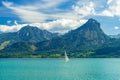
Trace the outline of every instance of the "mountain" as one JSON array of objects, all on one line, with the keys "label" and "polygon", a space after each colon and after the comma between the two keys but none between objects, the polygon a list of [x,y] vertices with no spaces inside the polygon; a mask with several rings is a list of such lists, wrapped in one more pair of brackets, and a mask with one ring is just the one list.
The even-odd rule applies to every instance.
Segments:
[{"label": "mountain", "polygon": [[93,19],[89,19],[85,24],[74,30],[70,31],[64,35],[56,38],[54,38],[51,40],[46,41],[38,43],[36,46],[39,48],[38,51],[54,50],[58,49],[67,50],[71,50],[75,51],[76,50],[80,51],[93,50],[106,42],[107,42],[111,39],[105,34],[104,33],[100,27],[100,23]]},{"label": "mountain", "polygon": [[28,25],[29,26],[26,26],[20,29],[17,33],[19,37],[22,41],[26,41],[35,42],[41,41],[48,40],[56,36],[56,34],[54,34],[45,30],[42,30],[36,27],[32,27]]},{"label": "mountain", "polygon": [[71,43],[70,44],[69,46],[73,47],[74,45],[74,48],[80,47],[81,49],[82,45],[84,47],[96,46],[95,47],[100,45],[101,44],[105,43],[105,42],[109,41],[110,38],[105,34],[104,33],[100,27],[100,23],[93,19],[89,19],[85,24],[80,27],[76,29],[71,31],[63,36],[63,38],[67,41],[65,42],[70,42],[67,44]]},{"label": "mountain", "polygon": [[[120,57],[120,53],[119,55],[120,49],[120,39],[113,39],[106,35],[102,30],[99,22],[93,19],[89,19],[86,23],[74,30],[72,30],[67,33],[63,35],[49,38],[49,39],[45,37],[45,35],[38,31],[37,31],[38,29],[34,27],[24,27],[20,30],[17,33],[18,38],[21,39],[20,41],[12,44],[6,47],[5,46],[10,42],[6,42],[1,45],[0,56],[1,57],[63,57],[64,55],[64,51],[66,50],[68,54],[69,57]],[[41,40],[41,38],[40,38],[36,35],[38,34],[42,36],[43,35],[42,39],[44,39],[46,40]],[[38,39],[39,41],[39,42],[37,41]],[[33,42],[36,41],[38,42]],[[26,31],[27,29],[27,33]]]},{"label": "mountain", "polygon": [[27,25],[28,26],[25,26],[18,31],[17,32],[9,33],[4,33],[0,34],[0,43],[3,43],[5,41],[10,41],[12,43],[23,41],[32,42],[38,42],[51,39],[52,38],[58,35],[55,34],[50,32],[47,32],[49,31],[39,29],[39,28]]}]

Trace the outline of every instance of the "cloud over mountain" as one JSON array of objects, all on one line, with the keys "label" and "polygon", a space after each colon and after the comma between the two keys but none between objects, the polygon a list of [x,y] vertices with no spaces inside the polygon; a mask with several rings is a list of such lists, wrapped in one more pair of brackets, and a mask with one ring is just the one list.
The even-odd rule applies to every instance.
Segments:
[{"label": "cloud over mountain", "polygon": [[38,23],[24,24],[19,24],[15,21],[14,20],[14,25],[13,26],[1,25],[0,26],[0,31],[3,32],[15,32],[19,30],[23,27],[27,25],[35,26],[41,29],[49,30],[49,31],[53,32],[57,33],[55,32],[60,33],[64,33],[68,31],[76,28],[85,23],[87,20],[73,21],[75,20],[65,19],[60,19],[58,20],[53,21],[44,23]]}]

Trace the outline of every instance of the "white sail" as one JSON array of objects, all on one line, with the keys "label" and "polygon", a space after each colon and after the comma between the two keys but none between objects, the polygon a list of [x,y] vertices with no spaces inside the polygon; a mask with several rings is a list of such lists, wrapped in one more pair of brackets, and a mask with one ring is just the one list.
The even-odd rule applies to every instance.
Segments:
[{"label": "white sail", "polygon": [[67,55],[66,50],[65,53],[65,61],[68,62],[69,60],[68,56]]}]

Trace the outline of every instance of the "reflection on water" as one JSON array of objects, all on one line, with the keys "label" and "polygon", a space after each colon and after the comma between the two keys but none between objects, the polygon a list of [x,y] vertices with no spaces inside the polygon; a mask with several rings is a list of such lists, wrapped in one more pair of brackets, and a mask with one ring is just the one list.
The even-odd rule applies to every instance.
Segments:
[{"label": "reflection on water", "polygon": [[108,59],[93,59],[89,58],[85,59],[80,59],[78,58],[72,59],[68,62],[67,63],[62,59],[54,58],[56,59],[0,59],[0,80],[120,80],[120,59],[116,59],[112,58]]}]

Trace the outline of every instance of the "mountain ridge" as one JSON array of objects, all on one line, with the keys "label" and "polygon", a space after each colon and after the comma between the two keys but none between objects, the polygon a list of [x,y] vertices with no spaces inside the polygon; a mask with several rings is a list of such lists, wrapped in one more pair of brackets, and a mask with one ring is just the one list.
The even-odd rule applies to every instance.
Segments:
[{"label": "mountain ridge", "polygon": [[22,27],[19,31],[15,32],[5,33],[0,34],[0,43],[3,43],[5,41],[11,41],[13,43],[21,41],[27,41],[36,42],[43,41],[49,39],[51,39],[53,37],[58,36],[54,33],[52,33],[48,31],[39,29],[39,28],[32,26],[27,25],[27,26]]},{"label": "mountain ridge", "polygon": [[[107,49],[109,53],[109,51],[112,48],[109,48],[110,46],[114,48],[119,49],[119,45],[117,45],[115,44],[120,42],[120,41],[115,39],[113,39],[106,35],[102,30],[99,22],[93,19],[89,19],[86,23],[74,30],[70,31],[67,33],[63,35],[54,37],[50,39],[48,39],[41,41],[37,42],[31,41],[26,42],[24,41],[17,42],[7,47],[0,51],[2,57],[4,57],[6,56],[2,54],[7,54],[7,56],[12,57],[24,57],[28,56],[30,57],[31,55],[37,57],[63,57],[64,50],[65,50],[70,54],[67,54],[71,57],[103,57],[110,57],[111,54],[116,55],[120,56],[118,53],[114,53],[111,51],[113,53],[108,54],[105,54],[104,49]],[[99,52],[101,49],[104,54],[104,56],[103,55],[103,54]],[[26,35],[27,35],[26,31],[25,34]],[[119,51],[120,50],[116,51],[119,52]]]}]

